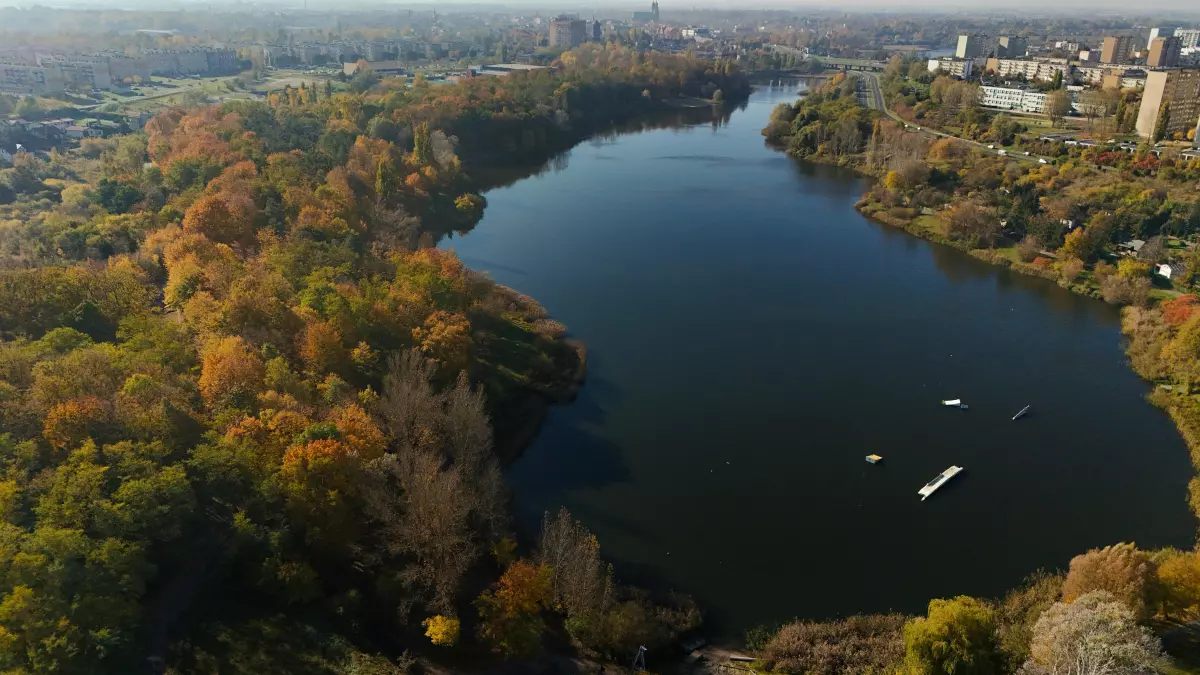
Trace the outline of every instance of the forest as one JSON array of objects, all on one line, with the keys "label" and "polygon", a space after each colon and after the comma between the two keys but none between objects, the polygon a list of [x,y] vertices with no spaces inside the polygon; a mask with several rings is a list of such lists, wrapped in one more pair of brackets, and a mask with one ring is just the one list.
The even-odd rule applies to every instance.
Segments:
[{"label": "forest", "polygon": [[[1022,273],[1043,277],[1068,289],[1122,305],[1131,367],[1155,385],[1148,399],[1171,415],[1190,449],[1195,470],[1200,471],[1200,404],[1193,391],[1200,373],[1200,302],[1193,290],[1200,277],[1200,201],[1197,197],[1200,162],[1154,156],[1146,146],[1113,162],[1096,161],[1105,150],[1066,150],[1031,137],[1010,115],[978,109],[976,86],[943,78],[909,79],[894,71],[883,78],[893,107],[908,119],[971,138],[1058,157],[1040,164],[986,152],[953,138],[930,139],[857,104],[855,80],[841,74],[795,104],[778,106],[763,133],[770,143],[794,156],[852,167],[878,179],[857,206],[870,217]],[[1195,551],[1144,551],[1131,544],[1119,544],[1076,556],[1066,574],[1038,573],[1005,597],[993,600],[965,597],[930,601],[927,617],[861,616],[833,622],[800,622],[756,631],[748,637],[768,670],[792,673],[1110,673],[1191,672],[1200,664],[1192,622],[1200,616],[1200,558]],[[1193,477],[1186,500],[1200,517],[1200,479]],[[1169,262],[1173,270],[1169,280],[1153,273],[1157,265]]]},{"label": "forest", "polygon": [[566,53],[559,69],[448,85],[377,83],[361,94],[339,94],[304,86],[255,101],[167,111],[149,121],[144,133],[87,143],[70,153],[21,154],[0,175],[0,666],[5,673],[405,673],[424,664],[479,664],[536,658],[551,641],[557,650],[625,661],[640,644],[659,649],[700,624],[700,612],[687,597],[650,594],[615,581],[594,537],[567,513],[548,514],[540,534],[514,531],[500,469],[548,403],[569,398],[583,377],[584,351],[535,301],[464,267],[454,254],[428,246],[438,233],[470,228],[487,206],[469,172],[563,148],[612,123],[634,119],[679,96],[744,96],[750,88],[735,66],[591,45]]}]

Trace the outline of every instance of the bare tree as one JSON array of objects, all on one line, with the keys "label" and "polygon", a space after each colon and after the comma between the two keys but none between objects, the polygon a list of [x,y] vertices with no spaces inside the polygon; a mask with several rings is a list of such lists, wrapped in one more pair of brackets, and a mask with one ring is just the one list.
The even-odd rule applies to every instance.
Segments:
[{"label": "bare tree", "polygon": [[995,242],[1000,233],[1001,227],[997,218],[990,210],[973,200],[968,200],[958,205],[953,211],[950,218],[947,234],[953,239],[965,242],[973,248],[982,246],[990,248]]},{"label": "bare tree", "polygon": [[1167,259],[1167,250],[1164,237],[1160,235],[1152,237],[1146,241],[1137,254],[1137,258],[1153,263],[1158,263]]},{"label": "bare tree", "polygon": [[[363,491],[367,514],[381,525],[379,546],[363,555],[368,565],[390,561],[399,568],[396,579],[430,607],[439,611],[450,610],[463,575],[507,525],[506,494],[497,460],[492,453],[492,436],[481,392],[472,389],[464,373],[446,392],[435,392],[432,382],[435,372],[433,364],[414,350],[391,356],[379,406],[393,441],[393,452],[369,464]],[[411,609],[411,603],[400,608],[402,617]]]},{"label": "bare tree", "polygon": [[562,508],[554,518],[548,512],[544,515],[538,547],[538,561],[553,569],[555,601],[571,617],[587,614],[598,614],[606,610],[612,601],[613,579],[611,566],[603,562],[599,556],[599,546],[595,536],[571,516],[566,508]]},{"label": "bare tree", "polygon": [[1150,630],[1139,625],[1132,611],[1107,591],[1094,591],[1078,598],[1072,603],[1058,602],[1045,611],[1034,626],[1029,659],[1019,672],[1023,675],[1129,675],[1158,672],[1164,661],[1161,645]]},{"label": "bare tree", "polygon": [[1072,105],[1070,94],[1065,90],[1059,89],[1049,93],[1046,98],[1044,111],[1051,121],[1052,125],[1057,126],[1070,111]]}]

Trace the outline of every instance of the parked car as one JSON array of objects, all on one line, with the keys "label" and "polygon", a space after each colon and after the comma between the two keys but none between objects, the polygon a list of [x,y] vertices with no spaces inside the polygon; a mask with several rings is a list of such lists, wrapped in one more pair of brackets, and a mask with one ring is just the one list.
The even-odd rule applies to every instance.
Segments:
[{"label": "parked car", "polygon": [[1040,163],[1038,164],[1048,164],[1048,162],[1047,160],[1043,158],[1039,158],[1038,162]]},{"label": "parked car", "polygon": [[995,149],[995,145],[994,144],[990,144],[986,147],[989,149]]}]

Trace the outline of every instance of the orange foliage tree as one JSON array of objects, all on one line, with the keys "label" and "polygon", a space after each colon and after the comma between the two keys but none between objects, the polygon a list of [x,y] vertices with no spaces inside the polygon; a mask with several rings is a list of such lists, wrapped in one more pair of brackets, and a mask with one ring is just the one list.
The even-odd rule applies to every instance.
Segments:
[{"label": "orange foliage tree", "polygon": [[256,395],[263,388],[264,366],[261,360],[240,337],[226,337],[215,341],[204,352],[198,385],[206,404],[216,407],[229,406],[245,407],[252,404]]}]

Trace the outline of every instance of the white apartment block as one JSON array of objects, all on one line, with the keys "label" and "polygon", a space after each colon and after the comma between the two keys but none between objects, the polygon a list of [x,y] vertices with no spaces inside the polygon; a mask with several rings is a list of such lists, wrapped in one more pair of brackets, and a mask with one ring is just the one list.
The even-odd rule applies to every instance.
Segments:
[{"label": "white apartment block", "polygon": [[1186,48],[1194,48],[1200,46],[1200,28],[1195,29],[1176,29],[1174,36],[1181,38],[1182,46]]},{"label": "white apartment block", "polygon": [[1071,75],[1071,67],[1065,59],[999,59],[993,58],[987,60],[986,69],[995,72],[998,76],[1007,77],[1021,75],[1029,80],[1048,81],[1053,80],[1057,74],[1061,74],[1064,81]]},{"label": "white apartment block", "polygon": [[927,66],[928,72],[935,72],[942,71],[950,75],[965,79],[969,79],[973,71],[974,65],[973,59],[965,58],[943,57],[929,60]]},{"label": "white apartment block", "polygon": [[1012,87],[982,86],[981,90],[980,105],[985,107],[1033,113],[1042,113],[1045,109],[1046,93],[1031,90]]}]

